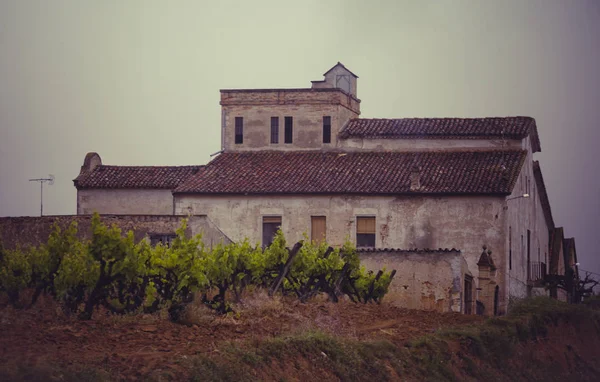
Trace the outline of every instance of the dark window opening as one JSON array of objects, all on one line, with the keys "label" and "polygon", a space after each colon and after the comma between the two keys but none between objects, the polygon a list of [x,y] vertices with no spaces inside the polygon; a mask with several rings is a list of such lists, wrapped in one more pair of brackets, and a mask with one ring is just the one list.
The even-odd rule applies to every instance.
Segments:
[{"label": "dark window opening", "polygon": [[284,129],[285,129],[284,134],[284,143],[289,144],[291,144],[293,140],[293,118],[290,116],[285,116],[284,119],[285,126]]},{"label": "dark window opening", "polygon": [[530,280],[531,278],[531,261],[530,257],[531,237],[531,231],[529,230],[527,230],[527,253],[526,251],[527,257],[527,280]]},{"label": "dark window opening", "polygon": [[176,234],[150,234],[150,243],[153,247],[159,244],[162,244],[163,246],[170,247],[172,242],[176,237]]},{"label": "dark window opening", "polygon": [[271,117],[271,144],[275,144],[279,143],[279,117]]},{"label": "dark window opening", "polygon": [[323,119],[323,143],[331,143],[331,117],[329,116],[324,116]]},{"label": "dark window opening", "polygon": [[499,287],[500,286],[496,285],[494,295],[494,316],[500,315],[499,314]]},{"label": "dark window opening", "polygon": [[471,276],[465,274],[464,279],[464,314],[472,314],[472,302],[473,280]]},{"label": "dark window opening", "polygon": [[275,236],[281,225],[281,216],[263,216],[263,248],[268,247],[272,243]]},{"label": "dark window opening", "polygon": [[243,144],[243,117],[235,117],[235,144]]},{"label": "dark window opening", "polygon": [[375,217],[357,217],[357,226],[356,247],[375,247],[376,239],[376,230]]},{"label": "dark window opening", "polygon": [[512,268],[512,229],[513,228],[509,227],[509,270],[513,269]]}]

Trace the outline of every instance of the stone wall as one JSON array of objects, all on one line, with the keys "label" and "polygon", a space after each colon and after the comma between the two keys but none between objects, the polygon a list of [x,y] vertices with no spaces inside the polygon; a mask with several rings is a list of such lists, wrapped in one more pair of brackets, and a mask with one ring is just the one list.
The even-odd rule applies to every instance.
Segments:
[{"label": "stone wall", "polygon": [[77,214],[92,214],[97,211],[100,214],[131,215],[135,214],[156,215],[166,215],[173,214],[173,196],[171,190],[157,189],[83,189],[77,191]]},{"label": "stone wall", "polygon": [[[91,238],[91,215],[62,215],[60,216],[28,217],[0,217],[0,240],[5,248],[12,249],[18,245],[25,246],[31,245],[36,246],[46,242],[52,230],[53,223],[57,223],[61,228],[65,228],[74,220],[78,225],[78,233],[80,238]],[[172,234],[180,226],[184,216],[128,215],[104,215],[100,218],[105,224],[110,225],[116,224],[122,230],[124,234],[130,230],[134,232],[135,240],[139,241],[154,233],[159,234]],[[195,235],[202,232],[204,244],[211,246],[221,242],[229,243],[231,241],[205,216],[190,216],[188,222],[187,235]]]},{"label": "stone wall", "polygon": [[384,268],[389,271],[396,270],[396,274],[390,286],[389,292],[384,299],[397,306],[414,309],[433,310],[441,312],[465,312],[464,296],[465,274],[470,275],[466,261],[459,250],[410,250],[382,249],[380,250],[364,250],[360,252],[361,264],[369,270],[376,272]]}]

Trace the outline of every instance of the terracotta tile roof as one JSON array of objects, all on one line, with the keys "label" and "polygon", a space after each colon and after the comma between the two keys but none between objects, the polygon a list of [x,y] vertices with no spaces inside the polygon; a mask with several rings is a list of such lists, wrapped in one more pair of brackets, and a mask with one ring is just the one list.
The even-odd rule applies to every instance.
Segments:
[{"label": "terracotta tile roof", "polygon": [[75,187],[81,189],[174,189],[185,180],[199,171],[204,166],[118,166],[100,165],[91,171],[82,171],[74,181]]},{"label": "terracotta tile roof", "polygon": [[534,176],[538,192],[544,215],[548,229],[554,229],[555,225],[552,214],[548,196],[547,192],[541,171],[541,169],[538,161],[533,161]]},{"label": "terracotta tile roof", "polygon": [[531,134],[534,153],[540,151],[540,146],[535,119],[528,117],[497,117],[493,118],[416,118],[394,119],[351,119],[340,132],[340,139],[346,139],[355,137],[381,139],[389,138],[400,139],[491,139],[501,139],[503,136],[508,139],[523,139]]},{"label": "terracotta tile roof", "polygon": [[[361,152],[345,153],[308,151],[304,152],[261,151],[255,152],[231,152],[221,154],[208,164],[196,175],[192,177],[175,189],[174,193],[233,194],[378,194],[382,195],[401,194],[510,194],[527,153],[521,150],[494,150],[490,151],[448,152]],[[411,171],[416,166],[420,166],[420,189],[411,192]]]}]

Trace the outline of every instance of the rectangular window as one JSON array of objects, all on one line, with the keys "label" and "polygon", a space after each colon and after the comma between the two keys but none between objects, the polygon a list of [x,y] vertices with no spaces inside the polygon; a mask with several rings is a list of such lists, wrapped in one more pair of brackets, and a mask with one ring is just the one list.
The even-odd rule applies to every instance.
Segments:
[{"label": "rectangular window", "polygon": [[291,144],[293,140],[293,119],[291,116],[288,116],[284,117],[285,128],[284,135],[284,143],[289,144]]},{"label": "rectangular window", "polygon": [[509,270],[513,269],[512,268],[512,227],[509,226]]},{"label": "rectangular window", "polygon": [[326,216],[311,216],[311,240],[318,244],[326,240]]},{"label": "rectangular window", "polygon": [[263,248],[268,247],[272,242],[277,232],[280,228],[282,219],[281,216],[263,216]]},{"label": "rectangular window", "polygon": [[356,247],[375,247],[376,235],[376,224],[375,217],[357,217],[357,228]]},{"label": "rectangular window", "polygon": [[271,117],[271,141],[270,139],[271,144],[278,144],[279,142],[279,117]]},{"label": "rectangular window", "polygon": [[243,144],[243,117],[235,117],[235,144]]},{"label": "rectangular window", "polygon": [[329,116],[324,116],[323,119],[323,143],[331,143],[331,117]]},{"label": "rectangular window", "polygon": [[467,314],[471,314],[472,312],[472,289],[473,280],[471,276],[465,274],[464,277],[464,313]]},{"label": "rectangular window", "polygon": [[176,234],[158,234],[154,233],[156,234],[150,234],[150,242],[151,246],[155,246],[159,244],[162,244],[163,246],[170,247],[172,241],[176,238]]}]

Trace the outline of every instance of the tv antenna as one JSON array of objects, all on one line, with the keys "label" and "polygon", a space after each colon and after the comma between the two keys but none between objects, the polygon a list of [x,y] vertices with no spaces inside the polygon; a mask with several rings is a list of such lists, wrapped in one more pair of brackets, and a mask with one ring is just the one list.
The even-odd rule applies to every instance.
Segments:
[{"label": "tv antenna", "polygon": [[33,181],[40,182],[40,216],[43,216],[43,186],[44,182],[48,182],[49,185],[53,185],[54,181],[54,175],[50,174],[49,174],[48,178],[29,179],[29,181]]}]

